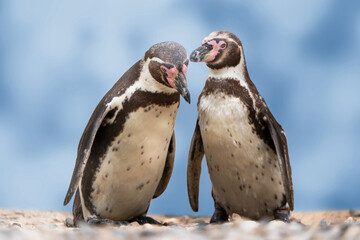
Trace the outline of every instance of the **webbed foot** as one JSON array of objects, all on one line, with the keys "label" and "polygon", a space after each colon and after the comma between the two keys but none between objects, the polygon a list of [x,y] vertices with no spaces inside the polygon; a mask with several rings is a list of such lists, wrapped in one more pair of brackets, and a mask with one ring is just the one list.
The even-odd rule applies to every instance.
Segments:
[{"label": "webbed foot", "polygon": [[108,219],[92,218],[88,220],[87,223],[92,225],[96,225],[109,224],[116,225],[120,226],[127,225],[130,223],[126,221],[115,221]]},{"label": "webbed foot", "polygon": [[210,220],[210,223],[220,224],[226,222],[228,222],[228,215],[224,209],[220,208],[215,208],[215,210]]},{"label": "webbed foot", "polygon": [[130,222],[134,222],[135,221],[139,223],[141,225],[143,225],[147,223],[157,225],[163,226],[167,226],[168,225],[167,223],[163,223],[159,222],[156,220],[150,217],[143,215],[141,215],[131,220],[130,221]]},{"label": "webbed foot", "polygon": [[283,221],[287,223],[291,222],[289,221],[290,211],[288,207],[281,207],[277,209],[274,212],[274,216],[275,220],[279,220]]}]

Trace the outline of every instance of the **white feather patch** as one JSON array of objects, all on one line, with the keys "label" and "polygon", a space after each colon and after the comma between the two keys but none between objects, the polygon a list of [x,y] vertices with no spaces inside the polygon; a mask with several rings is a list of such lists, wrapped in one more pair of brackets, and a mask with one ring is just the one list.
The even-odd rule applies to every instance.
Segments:
[{"label": "white feather patch", "polygon": [[174,128],[175,121],[178,109],[178,103],[175,103],[169,107],[153,105],[150,110],[141,108],[130,114],[125,123],[123,131],[112,143],[105,156],[96,177],[93,186],[95,191],[91,194],[93,203],[102,218],[108,218],[121,221],[130,219],[144,213],[148,207],[162,176],[169,145]]},{"label": "white feather patch", "polygon": [[203,141],[207,163],[212,184],[213,193],[218,202],[230,213],[237,213],[254,218],[258,218],[260,212],[261,216],[272,214],[267,212],[268,208],[274,209],[280,205],[284,191],[278,157],[275,152],[260,139],[253,130],[248,120],[249,112],[246,106],[241,102],[239,98],[228,96],[223,93],[214,94],[202,97],[199,103],[199,124]]}]

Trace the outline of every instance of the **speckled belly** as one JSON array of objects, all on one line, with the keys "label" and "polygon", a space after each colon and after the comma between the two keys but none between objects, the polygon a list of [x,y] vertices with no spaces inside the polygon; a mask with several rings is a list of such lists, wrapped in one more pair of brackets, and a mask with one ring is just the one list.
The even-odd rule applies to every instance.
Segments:
[{"label": "speckled belly", "polygon": [[[199,123],[205,151],[207,165],[212,184],[213,195],[217,203],[229,213],[237,213],[244,216],[256,219],[266,216],[272,216],[274,210],[282,205],[284,189],[278,162],[277,156],[274,151],[259,138],[258,138],[248,121],[248,109],[236,98],[229,97],[223,98],[209,95],[204,101],[204,105],[199,107]],[[208,108],[205,106],[213,106]]]},{"label": "speckled belly", "polygon": [[109,148],[105,158],[103,160],[93,185],[92,201],[97,213],[101,217],[116,220],[128,220],[146,212],[155,191],[162,176],[169,145],[173,131],[178,107],[177,103],[169,107],[152,106],[151,108],[141,108],[130,114],[125,124],[124,129],[120,136],[115,139],[111,148]]}]

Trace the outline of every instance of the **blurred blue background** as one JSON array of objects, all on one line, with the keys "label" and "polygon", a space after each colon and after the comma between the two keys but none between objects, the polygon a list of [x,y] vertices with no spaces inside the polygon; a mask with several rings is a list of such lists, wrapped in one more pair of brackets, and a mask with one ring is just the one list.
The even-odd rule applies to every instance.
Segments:
[{"label": "blurred blue background", "polygon": [[[16,208],[71,211],[71,204],[63,208],[62,203],[69,184],[76,156],[78,142],[92,112],[99,101],[125,71],[144,55],[145,51],[153,44],[168,40],[178,41],[190,52],[200,45],[203,38],[214,30],[227,30],[233,32],[242,40],[250,76],[272,111],[287,132],[295,193],[295,209],[299,211],[306,210],[360,208],[360,80],[360,1],[335,0],[273,1],[195,1],[191,0],[163,1],[33,1],[7,0],[0,3],[0,208]],[[176,124],[177,149],[173,176],[165,193],[151,204],[150,213],[169,214],[193,214],[187,201],[186,178],[187,154],[197,115],[196,101],[204,85],[208,70],[205,64],[190,63],[188,71],[188,83],[192,98],[191,106],[182,100]],[[200,209],[198,215],[210,215],[213,210],[210,181],[204,161],[200,197]]]}]

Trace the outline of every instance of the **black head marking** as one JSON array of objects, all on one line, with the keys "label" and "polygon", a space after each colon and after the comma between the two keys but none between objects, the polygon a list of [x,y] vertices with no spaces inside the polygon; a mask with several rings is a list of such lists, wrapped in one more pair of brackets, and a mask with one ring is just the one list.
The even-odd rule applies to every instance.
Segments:
[{"label": "black head marking", "polygon": [[183,63],[187,60],[187,56],[185,48],[181,45],[175,42],[168,41],[170,42],[164,42],[153,45],[145,54],[144,58],[145,62],[148,58],[154,58],[154,57],[158,58],[167,63],[173,64],[177,67],[181,68]]},{"label": "black head marking", "polygon": [[[220,69],[226,67],[232,67],[237,66],[240,62],[241,58],[243,58],[242,45],[241,41],[233,34],[229,32],[225,31],[215,31],[205,37],[200,48],[196,49],[191,55],[191,59],[194,61],[205,61],[208,67],[212,69]],[[206,58],[201,59],[201,55],[202,57],[206,56]]]},{"label": "black head marking", "polygon": [[215,60],[212,62],[207,63],[207,67],[214,69],[220,69],[226,67],[233,67],[239,64],[241,59],[241,52],[239,46],[232,42],[229,42],[227,48],[223,50],[220,54],[216,56]]},{"label": "black head marking", "polygon": [[184,63],[188,61],[186,51],[183,46],[175,42],[163,42],[153,45],[145,54],[144,58],[145,62],[148,58],[153,59],[157,59],[156,58],[161,60],[161,62],[155,60],[150,62],[149,67],[150,72],[154,79],[163,84],[169,87],[171,87],[164,77],[167,76],[161,70],[162,65],[169,69],[175,67],[179,71],[181,71]]},{"label": "black head marking", "polygon": [[186,78],[187,68],[188,63],[187,54],[185,48],[179,44],[175,42],[162,42],[153,46],[146,52],[144,57],[144,61],[150,59],[149,68],[150,73],[155,80],[164,85],[171,88],[175,88],[184,98],[188,102],[190,102],[190,95],[187,86]]}]

